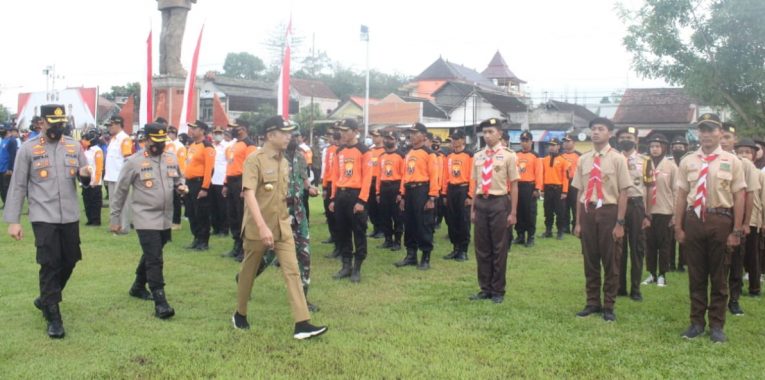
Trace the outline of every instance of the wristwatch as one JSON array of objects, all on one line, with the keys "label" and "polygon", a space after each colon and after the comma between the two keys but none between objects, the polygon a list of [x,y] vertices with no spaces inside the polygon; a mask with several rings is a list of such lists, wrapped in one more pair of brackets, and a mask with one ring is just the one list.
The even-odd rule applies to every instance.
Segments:
[{"label": "wristwatch", "polygon": [[619,225],[624,226],[625,224],[625,219],[617,219],[616,223]]}]

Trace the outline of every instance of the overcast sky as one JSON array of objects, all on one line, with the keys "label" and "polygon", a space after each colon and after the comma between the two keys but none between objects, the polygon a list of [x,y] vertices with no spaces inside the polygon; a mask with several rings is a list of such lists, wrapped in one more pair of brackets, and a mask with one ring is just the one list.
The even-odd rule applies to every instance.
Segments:
[{"label": "overcast sky", "polygon": [[[199,75],[208,70],[221,70],[227,52],[248,51],[268,61],[271,57],[264,43],[279,25],[287,22],[291,13],[296,34],[305,38],[301,53],[308,54],[313,40],[317,50],[326,51],[330,58],[360,70],[365,68],[365,44],[359,40],[359,25],[368,24],[370,32],[370,67],[384,72],[417,75],[439,57],[482,71],[498,49],[513,72],[528,83],[526,88],[537,103],[545,91],[559,99],[567,92],[569,101],[594,103],[614,90],[630,87],[665,87],[663,81],[641,79],[630,68],[631,60],[621,43],[626,28],[616,15],[614,0],[524,0],[445,2],[389,0],[381,1],[298,0],[265,2],[248,0],[198,0],[189,15],[183,49],[185,66],[202,24],[206,25],[201,49]],[[48,65],[55,65],[58,77],[56,88],[79,86],[99,86],[106,91],[111,86],[140,80],[145,60],[145,40],[151,27],[155,32],[155,74],[158,70],[158,39],[161,28],[161,15],[154,0],[11,0],[0,2],[0,33],[3,50],[0,69],[0,102],[15,112],[18,92],[45,91],[46,83],[42,70]],[[641,0],[624,0],[633,7]]]}]

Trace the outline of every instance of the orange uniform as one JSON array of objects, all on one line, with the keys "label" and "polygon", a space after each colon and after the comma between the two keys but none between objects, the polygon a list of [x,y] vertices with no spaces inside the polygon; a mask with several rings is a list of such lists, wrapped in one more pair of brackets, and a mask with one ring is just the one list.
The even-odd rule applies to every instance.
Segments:
[{"label": "orange uniform", "polygon": [[372,173],[372,177],[380,179],[380,174],[381,168],[379,164],[378,166],[380,156],[385,152],[384,148],[375,146],[370,149],[370,157],[372,161],[372,166],[373,170]]},{"label": "orange uniform", "polygon": [[380,155],[378,160],[379,166],[378,171],[380,172],[376,186],[376,193],[380,195],[381,187],[381,183],[384,181],[401,181],[406,170],[406,166],[404,158],[399,151],[394,151],[392,152],[385,152]]},{"label": "orange uniform", "polygon": [[518,170],[520,175],[519,182],[533,182],[535,185],[535,189],[541,191],[543,187],[543,176],[541,164],[541,160],[538,156],[536,152],[532,151],[527,152],[516,152],[518,166]]},{"label": "orange uniform", "polygon": [[472,153],[464,150],[460,152],[453,152],[446,156],[446,163],[444,166],[443,175],[442,194],[445,195],[447,194],[448,185],[462,185],[469,184],[470,188],[469,194],[473,194],[473,188],[476,182],[472,181]]},{"label": "orange uniform", "polygon": [[360,189],[359,198],[359,202],[366,204],[368,200],[371,183],[372,175],[371,154],[367,147],[360,143],[355,145],[343,147],[338,150],[336,156],[337,160],[332,170],[332,190],[331,199],[335,198],[338,189]]},{"label": "orange uniform", "polygon": [[313,162],[313,152],[310,148],[306,149],[304,149],[300,148],[303,150],[303,154],[305,159],[308,166],[312,166]]},{"label": "orange uniform", "polygon": [[439,158],[429,149],[423,147],[419,148],[412,148],[405,158],[406,166],[406,170],[401,182],[400,194],[405,195],[405,184],[410,183],[429,182],[429,191],[428,195],[431,197],[438,197],[440,192],[439,181],[439,171],[440,166],[437,161]]},{"label": "orange uniform", "polygon": [[568,178],[569,180],[573,179],[574,174],[576,171],[576,167],[578,163],[580,154],[579,152],[574,151],[572,152],[564,153],[560,154],[560,157],[569,162],[570,166],[569,165]]},{"label": "orange uniform", "polygon": [[332,175],[335,162],[336,153],[339,146],[331,145],[326,148],[326,151],[323,164],[324,172],[322,179],[322,187],[327,188],[332,180]]},{"label": "orange uniform", "polygon": [[238,141],[234,144],[229,146],[226,150],[227,165],[226,170],[226,177],[235,176],[241,176],[243,173],[243,168],[244,162],[249,155],[257,150],[257,146],[248,138],[244,140]]},{"label": "orange uniform", "polygon": [[194,143],[188,147],[188,161],[185,175],[186,179],[192,179],[201,178],[203,179],[201,188],[204,190],[209,190],[215,158],[215,150],[210,142],[204,139],[202,142]]},{"label": "orange uniform", "polygon": [[543,185],[562,185],[562,193],[568,193],[569,183],[568,173],[570,172],[570,163],[564,159],[557,155],[553,161],[551,154],[541,159],[541,164],[543,175]]}]

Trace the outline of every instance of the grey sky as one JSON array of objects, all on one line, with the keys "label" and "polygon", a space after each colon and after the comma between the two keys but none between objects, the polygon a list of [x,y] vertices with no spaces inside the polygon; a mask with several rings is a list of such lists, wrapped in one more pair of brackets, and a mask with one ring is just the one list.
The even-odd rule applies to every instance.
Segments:
[{"label": "grey sky", "polygon": [[[304,38],[303,54],[307,54],[314,36],[316,49],[325,51],[333,59],[360,70],[365,66],[365,48],[359,37],[360,24],[369,25],[371,42],[371,67],[381,71],[416,75],[440,56],[481,71],[498,49],[516,75],[528,82],[527,87],[536,103],[545,90],[558,98],[566,91],[571,102],[577,94],[579,102],[593,103],[616,88],[665,86],[662,81],[640,79],[630,70],[630,57],[620,42],[626,28],[616,16],[614,0],[525,0],[445,2],[388,0],[383,2],[298,0],[279,2],[265,2],[246,0],[199,0],[189,15],[183,50],[184,58],[190,54],[202,23],[206,23],[200,58],[200,73],[221,68],[227,52],[248,51],[268,61],[270,57],[264,43],[280,23],[286,23],[291,13],[296,32]],[[0,73],[0,103],[15,111],[18,93],[45,90],[46,82],[41,69],[54,63],[59,77],[55,87],[99,85],[105,91],[111,86],[139,80],[144,66],[144,43],[151,26],[155,35],[155,73],[158,69],[158,39],[162,20],[154,0],[29,0],[1,2],[0,12],[4,17],[0,26],[4,51]],[[626,0],[631,5],[640,0]]]}]

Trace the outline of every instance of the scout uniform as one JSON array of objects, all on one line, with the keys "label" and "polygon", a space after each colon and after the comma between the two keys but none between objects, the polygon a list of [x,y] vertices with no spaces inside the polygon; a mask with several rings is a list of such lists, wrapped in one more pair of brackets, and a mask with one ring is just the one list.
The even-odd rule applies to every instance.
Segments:
[{"label": "scout uniform", "polygon": [[[554,155],[551,153],[541,160],[542,175],[543,181],[545,224],[546,230],[543,237],[552,237],[552,229],[554,221],[557,227],[557,239],[562,239],[566,227],[567,221],[565,215],[566,200],[560,197],[568,195],[569,187],[568,173],[570,168],[570,164],[567,160],[560,158],[558,152]],[[557,146],[561,143],[557,138],[553,138],[549,144],[552,146]]]},{"label": "scout uniform", "polygon": [[[446,158],[446,162],[443,174],[442,194],[445,194],[447,214],[448,235],[453,247],[452,252],[444,257],[444,259],[453,259],[459,261],[467,260],[467,252],[470,239],[470,206],[465,206],[466,200],[471,199],[474,193],[473,170],[473,154],[463,149],[459,152],[453,151]],[[461,132],[456,132],[452,135],[452,139],[464,139],[465,135]]]},{"label": "scout uniform", "polygon": [[[726,314],[725,306],[728,299],[728,285],[727,276],[730,263],[730,256],[727,238],[734,232],[740,235],[741,231],[734,231],[735,220],[734,209],[735,194],[746,189],[742,162],[734,155],[724,151],[718,145],[714,151],[709,154],[700,149],[685,156],[679,166],[676,185],[677,191],[687,193],[687,209],[675,215],[676,236],[679,229],[684,229],[685,235],[684,243],[688,270],[691,307],[690,313],[691,327],[682,335],[687,338],[694,338],[703,333],[706,323],[705,314],[709,314],[709,325],[712,330],[711,338],[717,342],[726,340],[722,331],[724,326]],[[701,128],[720,128],[721,124],[718,116],[711,114],[705,114],[700,117],[697,126]]]},{"label": "scout uniform", "polygon": [[[616,320],[613,311],[618,288],[618,246],[622,243],[613,241],[612,233],[617,223],[623,224],[625,220],[618,220],[618,200],[621,194],[633,185],[630,178],[626,158],[607,144],[598,152],[594,149],[581,156],[571,185],[579,190],[579,212],[577,225],[579,226],[582,251],[584,258],[584,269],[586,281],[586,292],[587,300],[586,307],[576,315],[582,317],[603,311],[604,319],[608,321]],[[604,118],[597,118],[590,122],[590,126],[603,125],[613,130],[613,122]],[[601,284],[601,266],[604,272],[604,278]],[[601,285],[603,289],[603,301],[601,304]]]},{"label": "scout uniform", "polygon": [[[381,225],[380,216],[381,211],[380,206],[377,201],[377,197],[379,193],[377,190],[377,183],[380,179],[380,172],[379,159],[385,150],[383,146],[372,146],[369,150],[370,156],[370,160],[372,167],[372,176],[370,188],[370,193],[368,199],[368,209],[370,221],[373,227],[373,232],[368,236],[375,238],[379,238],[384,236]],[[380,131],[371,131],[369,135],[376,136],[380,136]]]},{"label": "scout uniform", "polygon": [[[131,156],[123,167],[110,203],[111,225],[118,225],[123,211],[128,192],[132,186],[132,208],[133,222],[143,252],[136,270],[135,280],[129,292],[131,296],[143,299],[153,299],[155,303],[155,316],[161,319],[167,319],[175,314],[173,308],[168,305],[164,291],[163,258],[163,247],[170,240],[173,209],[173,193],[185,190],[184,180],[175,154],[164,151],[158,155],[151,155],[148,148],[142,153]],[[152,123],[145,126],[145,134],[152,143],[164,143],[168,141],[165,124]],[[151,292],[151,296],[146,290],[147,283]]]},{"label": "scout uniform", "polygon": [[[242,183],[245,197],[254,196],[265,224],[273,236],[273,248],[283,272],[292,314],[295,321],[295,339],[305,339],[326,332],[326,327],[314,327],[308,322],[310,318],[304,293],[302,289],[287,201],[290,168],[283,152],[267,141],[266,145],[245,159]],[[259,229],[252,212],[248,206],[244,211],[243,232],[243,246],[245,254],[237,280],[238,286],[237,297],[238,305],[232,319],[235,328],[248,329],[249,325],[246,319],[248,302],[250,298],[254,278],[268,248],[261,239]],[[266,120],[263,126],[264,134],[273,131],[289,132],[296,128],[277,116]]]},{"label": "scout uniform", "polygon": [[[670,261],[670,270],[672,271],[685,272],[685,262],[684,245],[677,243],[673,233]],[[670,148],[672,157],[676,165],[679,165],[683,157],[687,154],[688,144],[687,139],[683,136],[677,136],[672,139]]]},{"label": "scout uniform", "polygon": [[[53,338],[62,338],[65,334],[59,308],[63,290],[81,256],[79,230],[79,205],[75,181],[79,174],[79,170],[88,166],[87,160],[76,141],[70,137],[62,135],[66,118],[63,105],[43,105],[40,109],[41,115],[49,125],[47,131],[23,143],[17,154],[4,211],[4,220],[10,224],[19,224],[25,196],[29,204],[29,217],[35,238],[36,260],[40,266],[39,277],[40,296],[33,302],[42,312],[48,323],[47,334]],[[90,184],[90,176],[80,178],[81,183]]]},{"label": "scout uniform", "polygon": [[[123,165],[127,158],[135,152],[133,141],[130,136],[121,129],[120,132],[110,138],[105,157],[105,173],[103,179],[107,186],[108,194],[112,194]],[[129,213],[123,213],[121,223],[121,233],[128,233],[130,229],[130,217]],[[124,121],[122,117],[118,116],[114,116],[108,120],[104,125],[108,127],[115,124],[119,124],[122,129]]]},{"label": "scout uniform", "polygon": [[[332,277],[339,279],[351,276],[351,282],[360,282],[360,268],[367,255],[367,240],[366,231],[368,218],[366,208],[370,191],[372,176],[372,162],[371,153],[361,141],[352,146],[343,146],[336,152],[337,158],[333,172],[331,200],[334,204],[334,213],[336,225],[336,242],[342,261],[342,268]],[[345,131],[349,130],[358,131],[358,125],[354,119],[344,119],[335,128]],[[365,206],[363,211],[355,213],[354,209],[357,204]]]},{"label": "scout uniform", "polygon": [[[573,231],[574,224],[576,223],[576,214],[578,199],[578,190],[570,185],[575,172],[581,153],[575,150],[574,150],[560,154],[560,157],[569,162],[568,181],[569,185],[568,192],[565,202],[566,211],[564,216],[565,220],[565,232],[569,232]],[[569,135],[563,138],[564,144],[568,142],[572,142],[575,140]]]},{"label": "scout uniform", "polygon": [[85,225],[92,226],[101,226],[102,193],[102,176],[104,165],[104,155],[102,150],[97,144],[99,135],[94,129],[86,133],[82,139],[84,146],[84,154],[91,172],[91,182],[87,185],[82,187],[82,195],[85,212],[88,221]]},{"label": "scout uniform", "polygon": [[[651,157],[654,169],[652,173],[653,186],[648,194],[647,201],[650,213],[651,226],[645,230],[646,240],[646,263],[647,269],[650,274],[647,280],[642,284],[650,284],[656,282],[658,286],[666,286],[666,274],[669,270],[671,251],[673,240],[673,236],[671,224],[673,218],[675,194],[674,187],[678,169],[673,157],[664,155],[659,157]],[[648,140],[648,144],[655,143],[663,144],[663,155],[667,152],[670,143],[665,136],[660,134],[655,134]]]},{"label": "scout uniform", "polygon": [[[435,206],[440,190],[438,186],[438,170],[439,166],[436,161],[437,157],[432,152],[428,146],[424,145],[418,148],[413,147],[405,156],[406,170],[402,178],[400,190],[404,204],[404,212],[405,226],[404,237],[407,253],[404,259],[393,264],[398,267],[417,265],[417,250],[422,250],[422,256],[418,269],[425,270],[430,268],[430,256],[433,249],[433,233],[435,218]],[[415,123],[411,130],[424,134],[428,133],[427,128],[422,123]],[[434,208],[425,210],[425,205],[429,201],[433,202]]]},{"label": "scout uniform", "polygon": [[[763,225],[763,195],[765,192],[765,172],[757,170],[755,165],[755,169],[751,174],[753,182],[753,187],[760,190],[752,190],[753,204],[750,220],[744,222],[745,228],[749,228],[749,232],[744,242],[742,242],[744,267],[749,277],[748,291],[750,296],[759,296],[761,293],[761,278],[760,249],[759,245],[760,241],[760,236],[759,232]],[[755,153],[760,149],[752,139],[743,139],[735,146],[736,150],[740,147],[749,147]],[[749,160],[745,158],[740,158],[746,167]],[[743,278],[739,286],[739,295],[743,284]],[[749,190],[749,184],[746,189]]]},{"label": "scout uniform", "polygon": [[[622,242],[621,252],[618,258],[620,265],[619,279],[620,283],[618,295],[627,295],[627,261],[630,260],[630,298],[636,301],[642,300],[640,289],[645,251],[645,231],[642,226],[645,219],[650,217],[646,216],[645,195],[647,190],[653,186],[653,163],[649,158],[638,153],[636,143],[632,153],[622,152],[627,159],[629,174],[632,184],[627,190],[628,201],[625,219],[625,238]],[[621,134],[626,133],[638,136],[638,130],[633,127],[625,127],[616,132],[617,139]]]},{"label": "scout uniform", "polygon": [[234,245],[228,256],[234,257],[240,262],[243,258],[243,253],[241,233],[241,226],[244,213],[244,202],[241,196],[242,188],[242,180],[243,166],[246,159],[249,155],[257,150],[254,140],[247,135],[247,130],[250,126],[245,122],[240,122],[228,125],[233,129],[235,135],[241,136],[240,130],[243,130],[245,138],[237,141],[228,147],[226,153],[227,163],[225,185],[227,189],[227,195],[228,213],[230,230]]},{"label": "scout uniform", "polygon": [[401,210],[395,202],[400,195],[401,180],[406,170],[406,166],[403,154],[395,147],[396,136],[392,133],[384,133],[384,138],[389,141],[394,140],[393,147],[381,154],[378,162],[380,174],[378,178],[376,191],[380,198],[380,225],[385,238],[385,241],[381,248],[388,248],[394,251],[401,250],[401,240],[404,228],[403,220]]},{"label": "scout uniform", "polygon": [[[470,298],[474,300],[489,299],[496,303],[503,303],[506,284],[506,273],[509,238],[508,217],[512,212],[514,201],[511,196],[518,193],[511,191],[519,177],[516,154],[498,142],[496,146],[486,147],[474,155],[473,160],[472,180],[475,184],[470,195],[473,200],[472,208],[475,218],[474,242],[477,267],[477,274],[480,292]],[[501,123],[498,119],[492,118],[481,123],[478,128],[495,127],[499,130]]]},{"label": "scout uniform", "polygon": [[[515,228],[518,235],[514,241],[517,244],[525,244],[528,248],[534,245],[536,229],[537,209],[537,202],[539,195],[539,191],[542,191],[543,183],[541,160],[533,148],[527,152],[524,151],[516,153],[520,178],[518,184],[518,202],[517,209],[518,219]],[[530,132],[524,131],[520,136],[520,140],[526,140],[533,141],[533,137]]]},{"label": "scout uniform", "polygon": [[[204,138],[199,142],[192,143],[188,148],[188,156],[185,176],[189,191],[186,197],[186,215],[189,221],[194,240],[188,249],[205,250],[209,249],[210,225],[210,195],[198,198],[200,191],[209,192],[210,188],[216,152],[211,143]],[[206,133],[209,129],[208,124],[198,120],[194,123],[187,124],[189,127],[202,129]]]}]

